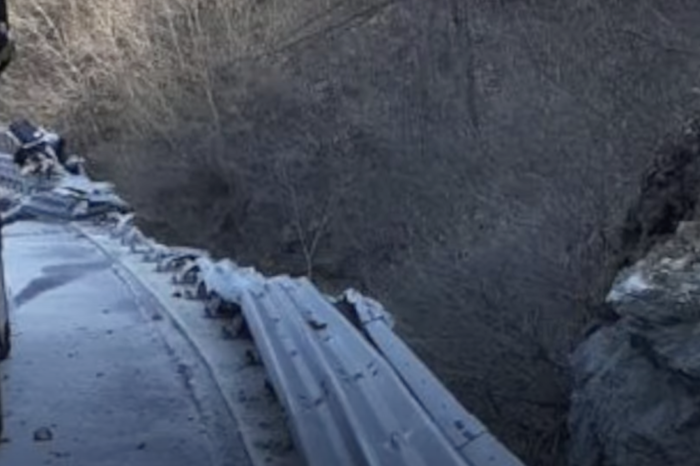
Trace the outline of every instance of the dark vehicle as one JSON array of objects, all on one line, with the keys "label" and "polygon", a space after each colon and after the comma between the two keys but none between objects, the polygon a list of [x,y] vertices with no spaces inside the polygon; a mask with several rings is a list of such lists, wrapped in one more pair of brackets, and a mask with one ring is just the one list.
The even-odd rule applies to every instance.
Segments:
[{"label": "dark vehicle", "polygon": [[[0,360],[6,359],[9,355],[11,346],[10,341],[10,328],[9,313],[10,303],[9,294],[5,282],[5,278],[4,267],[1,252],[0,255],[0,329],[2,329],[0,332]],[[2,248],[2,235],[0,235],[0,251]]]},{"label": "dark vehicle", "polygon": [[[0,359],[3,360],[7,358],[10,352],[10,343],[9,300],[5,282],[4,265],[2,258],[2,225],[0,222]],[[13,59],[15,52],[15,47],[10,28],[6,0],[0,0],[0,74],[4,71]],[[0,434],[2,434],[3,428],[3,419],[2,398],[0,393]]]},{"label": "dark vehicle", "polygon": [[[0,360],[4,360],[9,356],[11,347],[10,336],[10,326],[9,313],[11,301],[9,297],[9,292],[6,287],[5,278],[4,265],[2,255],[2,247],[3,243],[2,234],[0,234],[0,330]],[[0,434],[2,434],[3,428],[3,416],[2,397],[0,393]]]},{"label": "dark vehicle", "polygon": [[9,25],[6,1],[4,0],[0,0],[0,74],[4,71],[13,59],[15,52],[15,47]]}]

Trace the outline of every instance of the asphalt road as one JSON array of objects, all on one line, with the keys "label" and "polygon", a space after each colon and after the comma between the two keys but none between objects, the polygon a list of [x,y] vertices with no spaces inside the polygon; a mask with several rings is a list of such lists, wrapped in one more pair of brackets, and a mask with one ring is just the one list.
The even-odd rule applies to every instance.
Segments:
[{"label": "asphalt road", "polygon": [[4,252],[7,280],[17,303],[11,317],[13,328],[13,352],[10,359],[2,364],[4,379],[2,385],[6,423],[3,443],[0,447],[0,466],[68,465],[73,466],[204,466],[208,465],[243,466],[249,463],[237,426],[198,357],[154,306],[142,300],[117,274],[109,258],[85,238],[62,226],[23,222],[6,228]]}]

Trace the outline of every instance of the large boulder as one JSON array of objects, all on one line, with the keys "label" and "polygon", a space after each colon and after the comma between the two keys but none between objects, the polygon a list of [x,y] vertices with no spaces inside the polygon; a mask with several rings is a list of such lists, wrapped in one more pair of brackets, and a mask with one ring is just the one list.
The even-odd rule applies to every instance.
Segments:
[{"label": "large boulder", "polygon": [[653,466],[700,465],[700,222],[686,222],[680,224],[675,236],[667,242],[654,248],[644,259],[621,273],[607,299],[618,318],[614,323],[597,329],[579,347],[572,356],[574,387],[569,423],[572,436],[570,463],[576,466]]}]

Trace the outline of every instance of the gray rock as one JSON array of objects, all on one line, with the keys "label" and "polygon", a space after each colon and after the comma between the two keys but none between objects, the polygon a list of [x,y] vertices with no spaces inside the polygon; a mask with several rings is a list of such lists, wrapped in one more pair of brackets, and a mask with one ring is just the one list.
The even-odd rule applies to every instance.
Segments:
[{"label": "gray rock", "polygon": [[683,224],[673,239],[651,251],[646,258],[621,274],[609,296],[609,300],[620,319],[610,326],[599,329],[588,337],[575,351],[571,359],[574,381],[569,423],[571,434],[570,464],[576,466],[688,466],[700,464],[700,273],[697,265],[700,260],[700,231],[697,224]]}]

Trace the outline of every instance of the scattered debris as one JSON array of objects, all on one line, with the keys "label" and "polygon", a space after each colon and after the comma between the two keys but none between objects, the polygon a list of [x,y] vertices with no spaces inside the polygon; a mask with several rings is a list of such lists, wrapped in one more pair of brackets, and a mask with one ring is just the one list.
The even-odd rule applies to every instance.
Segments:
[{"label": "scattered debris", "polygon": [[271,381],[267,378],[265,378],[264,386],[266,394],[273,400],[278,401],[278,399],[277,394]]},{"label": "scattered debris", "polygon": [[221,329],[222,338],[225,340],[231,340],[235,339],[235,336],[230,329],[226,326],[222,326]]},{"label": "scattered debris", "polygon": [[251,349],[247,350],[246,350],[245,354],[247,363],[252,366],[256,366],[261,364],[261,360],[258,353],[255,351]]},{"label": "scattered debris", "polygon": [[53,440],[53,432],[47,427],[42,427],[34,431],[33,437],[35,442],[45,442]]},{"label": "scattered debris", "polygon": [[323,330],[327,328],[328,326],[327,324],[310,318],[307,322],[311,328],[318,331],[319,330]]},{"label": "scattered debris", "polygon": [[251,337],[250,333],[245,320],[241,312],[235,315],[229,320],[224,323],[224,326],[227,330],[234,338]]}]

